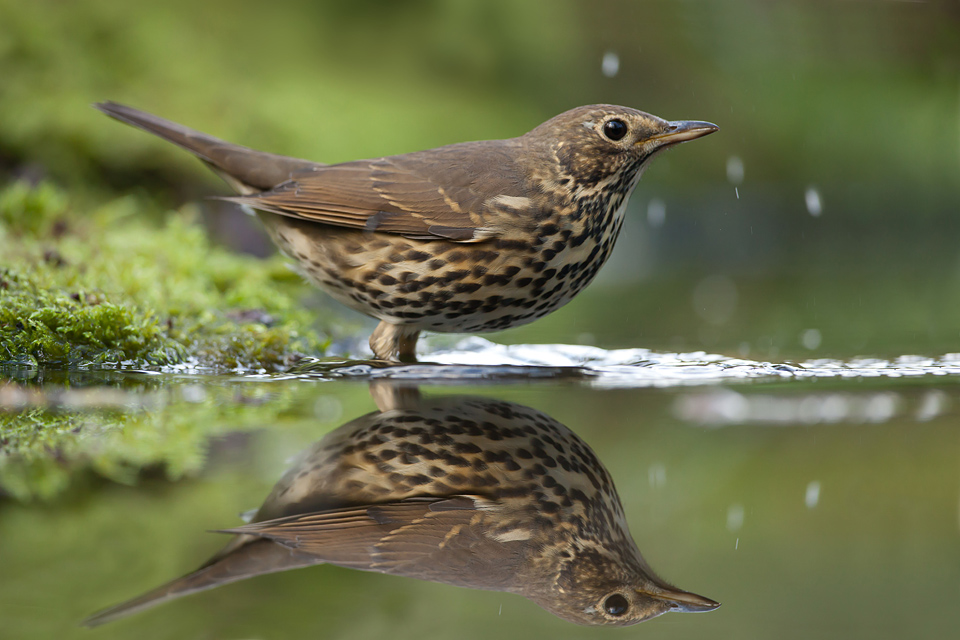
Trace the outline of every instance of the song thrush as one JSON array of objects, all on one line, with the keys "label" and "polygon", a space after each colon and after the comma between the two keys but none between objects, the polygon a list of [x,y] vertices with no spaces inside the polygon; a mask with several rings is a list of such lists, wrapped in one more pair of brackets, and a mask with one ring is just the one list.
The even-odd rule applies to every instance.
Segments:
[{"label": "song thrush", "polygon": [[344,304],[380,320],[369,342],[377,359],[413,361],[419,332],[488,332],[526,324],[563,306],[590,282],[607,259],[620,230],[628,198],[650,159],[665,148],[717,131],[716,124],[694,121],[668,121],[630,108],[608,105],[585,106],[566,111],[517,138],[463,143],[408,154],[329,165],[250,150],[126,106],[108,102],[95,105],[101,112],[161,137],[197,155],[241,195],[227,199],[254,208],[280,250],[297,261],[308,278]]},{"label": "song thrush", "polygon": [[652,572],[632,540],[612,478],[587,444],[562,424],[533,408],[489,398],[455,397],[421,400],[415,390],[412,396],[377,395],[382,410],[351,421],[314,444],[278,482],[250,524],[223,531],[237,536],[200,569],[132,600],[96,614],[84,622],[91,627],[187,594],[258,575],[323,563],[462,586],[521,594],[565,620],[588,625],[629,625],[672,611],[710,611],[719,603],[671,586]]}]

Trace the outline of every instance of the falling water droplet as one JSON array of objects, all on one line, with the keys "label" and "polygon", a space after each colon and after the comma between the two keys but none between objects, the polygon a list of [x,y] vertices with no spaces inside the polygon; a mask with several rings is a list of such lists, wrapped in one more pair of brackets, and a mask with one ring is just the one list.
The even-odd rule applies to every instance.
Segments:
[{"label": "falling water droplet", "polygon": [[815,187],[812,186],[807,188],[805,195],[805,202],[807,210],[812,216],[817,217],[821,215],[822,211],[822,204],[819,192]]},{"label": "falling water droplet", "polygon": [[731,156],[727,159],[726,170],[728,180],[731,184],[738,185],[742,183],[744,178],[744,164],[740,157],[736,156]]},{"label": "falling water droplet", "polygon": [[658,198],[654,198],[649,203],[647,209],[647,220],[651,227],[658,227],[662,226],[665,220],[666,210],[666,206],[664,202]]},{"label": "falling water droplet", "polygon": [[805,505],[810,509],[816,507],[819,501],[820,491],[820,485],[819,481],[812,481],[806,486],[805,499]]},{"label": "falling water droplet", "polygon": [[727,529],[732,532],[738,531],[742,527],[744,519],[744,509],[742,505],[738,504],[733,504],[728,508],[727,519]]},{"label": "falling water droplet", "polygon": [[659,463],[655,463],[648,468],[648,480],[651,487],[656,488],[665,486],[666,482],[666,469],[664,465]]},{"label": "falling water droplet", "polygon": [[804,347],[810,350],[817,349],[820,345],[822,340],[822,336],[820,331],[816,329],[806,329],[801,335],[801,342]]},{"label": "falling water droplet", "polygon": [[604,54],[602,59],[601,70],[604,76],[613,78],[612,77],[616,76],[619,70],[620,64],[619,56],[616,53],[609,51]]}]

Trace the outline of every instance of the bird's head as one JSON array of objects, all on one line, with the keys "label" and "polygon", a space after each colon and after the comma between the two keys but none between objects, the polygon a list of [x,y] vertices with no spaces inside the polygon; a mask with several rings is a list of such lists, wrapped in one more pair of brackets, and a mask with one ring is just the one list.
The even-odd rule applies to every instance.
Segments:
[{"label": "bird's head", "polygon": [[623,188],[632,188],[647,162],[659,152],[680,143],[698,138],[716,131],[720,128],[708,122],[694,121],[668,121],[653,115],[626,107],[611,105],[589,105],[567,111],[545,122],[525,135],[524,140],[532,148],[537,150],[537,157],[554,155],[559,180],[566,178],[585,187],[606,183],[609,178],[624,180]]},{"label": "bird's head", "polygon": [[606,550],[589,548],[576,552],[569,550],[560,553],[566,557],[559,565],[560,569],[547,588],[525,593],[527,597],[557,616],[572,622],[584,625],[628,626],[650,619],[671,611],[688,612],[705,612],[717,608],[721,604],[708,598],[675,588],[656,576],[639,555],[631,553],[626,557]]}]

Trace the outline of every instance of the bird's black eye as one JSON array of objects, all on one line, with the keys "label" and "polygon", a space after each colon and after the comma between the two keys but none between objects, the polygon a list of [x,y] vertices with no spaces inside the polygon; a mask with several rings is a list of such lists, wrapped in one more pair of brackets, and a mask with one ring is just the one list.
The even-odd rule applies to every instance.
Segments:
[{"label": "bird's black eye", "polygon": [[619,141],[627,134],[627,125],[622,120],[614,119],[606,122],[603,127],[603,132],[606,137],[614,141]]},{"label": "bird's black eye", "polygon": [[614,594],[606,598],[603,605],[604,609],[609,615],[617,617],[621,616],[626,613],[629,607],[629,602],[622,594]]}]

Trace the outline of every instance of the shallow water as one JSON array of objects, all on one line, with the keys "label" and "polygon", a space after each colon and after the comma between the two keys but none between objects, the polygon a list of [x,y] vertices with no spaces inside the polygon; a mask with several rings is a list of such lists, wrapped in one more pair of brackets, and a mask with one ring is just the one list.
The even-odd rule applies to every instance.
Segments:
[{"label": "shallow water", "polygon": [[[450,350],[431,353],[422,364],[380,368],[361,362],[308,362],[285,376],[248,372],[218,375],[193,371],[8,372],[0,403],[7,417],[39,410],[84,416],[78,429],[61,440],[67,487],[46,503],[0,502],[0,617],[7,638],[93,637],[77,623],[90,614],[192,570],[223,545],[225,536],[207,531],[241,525],[239,514],[259,505],[288,467],[287,461],[336,427],[377,409],[369,383],[416,385],[425,397],[477,396],[532,407],[565,425],[591,446],[613,477],[634,539],[647,562],[666,581],[723,603],[717,611],[698,614],[668,613],[633,631],[652,637],[945,637],[960,626],[955,600],[960,577],[960,485],[958,481],[960,364],[955,357],[768,363],[697,353],[665,353],[554,345],[505,347],[472,338]],[[450,637],[601,636],[612,632],[568,624],[521,597],[319,565],[245,580],[185,598],[97,629],[98,637]],[[184,465],[200,454],[196,467],[177,482],[165,480],[163,464],[137,470],[137,449],[128,449],[126,485],[97,479],[112,473],[105,447],[120,447],[119,432],[133,431],[177,445],[164,459]],[[5,482],[44,482],[43,467],[19,467],[5,460]],[[156,414],[167,432],[148,423],[125,423],[115,416]],[[179,432],[193,424],[196,440]]]}]

